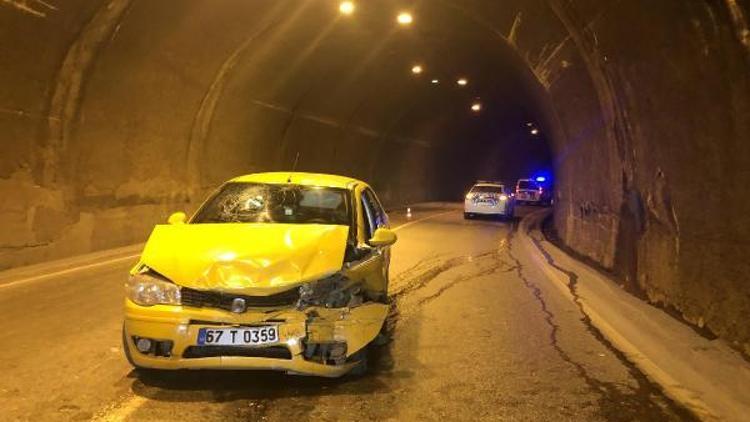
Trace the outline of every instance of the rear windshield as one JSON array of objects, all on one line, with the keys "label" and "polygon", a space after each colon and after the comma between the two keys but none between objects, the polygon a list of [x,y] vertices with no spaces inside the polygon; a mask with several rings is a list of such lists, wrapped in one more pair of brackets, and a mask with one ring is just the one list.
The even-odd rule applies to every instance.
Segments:
[{"label": "rear windshield", "polygon": [[280,223],[350,225],[351,216],[347,190],[336,188],[293,185],[246,183],[228,183],[205,204],[190,223]]},{"label": "rear windshield", "polygon": [[519,181],[518,184],[518,188],[520,189],[537,190],[538,186],[535,182],[531,181]]},{"label": "rear windshield", "polygon": [[504,187],[502,186],[493,186],[483,185],[481,186],[474,186],[471,190],[472,193],[503,193],[504,191]]}]

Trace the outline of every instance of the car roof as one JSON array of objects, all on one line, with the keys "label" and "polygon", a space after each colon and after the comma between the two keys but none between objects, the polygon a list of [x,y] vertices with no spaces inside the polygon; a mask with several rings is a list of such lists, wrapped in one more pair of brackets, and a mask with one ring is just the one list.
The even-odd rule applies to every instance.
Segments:
[{"label": "car roof", "polygon": [[317,186],[348,189],[357,184],[361,184],[368,185],[360,180],[348,177],[336,175],[317,173],[293,172],[267,172],[265,173],[257,173],[236,177],[229,182],[242,183],[256,183],[279,184],[293,184],[307,186]]},{"label": "car roof", "polygon": [[505,185],[504,183],[500,182],[478,182],[480,183],[476,183],[472,186],[479,186],[498,187],[504,187]]}]

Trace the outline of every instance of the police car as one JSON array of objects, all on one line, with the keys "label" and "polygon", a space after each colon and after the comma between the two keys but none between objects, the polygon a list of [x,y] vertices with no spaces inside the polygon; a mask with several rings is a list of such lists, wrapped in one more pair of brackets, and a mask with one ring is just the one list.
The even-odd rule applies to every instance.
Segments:
[{"label": "police car", "polygon": [[552,190],[549,186],[545,186],[546,178],[538,178],[534,179],[518,179],[515,189],[515,198],[519,204],[540,205],[551,205],[553,200],[552,195]]},{"label": "police car", "polygon": [[478,181],[467,194],[465,198],[464,209],[464,219],[470,219],[478,215],[490,215],[499,216],[505,218],[510,218],[514,217],[515,200],[513,195],[508,187],[501,182],[485,181]]}]

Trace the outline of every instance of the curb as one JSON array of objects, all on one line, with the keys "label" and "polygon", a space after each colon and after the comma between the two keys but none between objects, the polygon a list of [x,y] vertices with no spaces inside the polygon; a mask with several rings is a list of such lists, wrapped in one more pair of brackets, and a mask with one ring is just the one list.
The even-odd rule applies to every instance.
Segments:
[{"label": "curb", "polygon": [[[552,283],[569,300],[578,302],[595,327],[640,370],[653,381],[661,386],[665,394],[691,411],[702,420],[746,420],[750,412],[750,364],[721,340],[709,340],[695,333],[691,328],[659,309],[624,291],[619,285],[596,270],[576,260],[545,239],[541,231],[541,223],[551,211],[542,210],[527,216],[521,221],[518,232],[520,244]],[[571,290],[570,273],[576,274],[575,298]]]}]

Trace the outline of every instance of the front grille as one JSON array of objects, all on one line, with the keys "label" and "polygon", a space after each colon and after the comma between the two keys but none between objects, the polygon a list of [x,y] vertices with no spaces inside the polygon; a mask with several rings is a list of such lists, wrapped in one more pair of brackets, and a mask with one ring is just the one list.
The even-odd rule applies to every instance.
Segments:
[{"label": "front grille", "polygon": [[196,358],[221,357],[256,357],[291,360],[292,356],[288,348],[281,346],[259,347],[255,348],[232,346],[188,346],[183,353],[183,358],[189,359]]},{"label": "front grille", "polygon": [[249,296],[209,291],[202,291],[183,287],[181,290],[181,297],[182,305],[187,306],[201,308],[216,308],[231,311],[233,299],[240,298],[245,300],[246,307],[250,308],[259,307],[269,307],[292,306],[296,304],[299,299],[299,292],[297,288],[293,288],[284,292],[268,296]]}]

